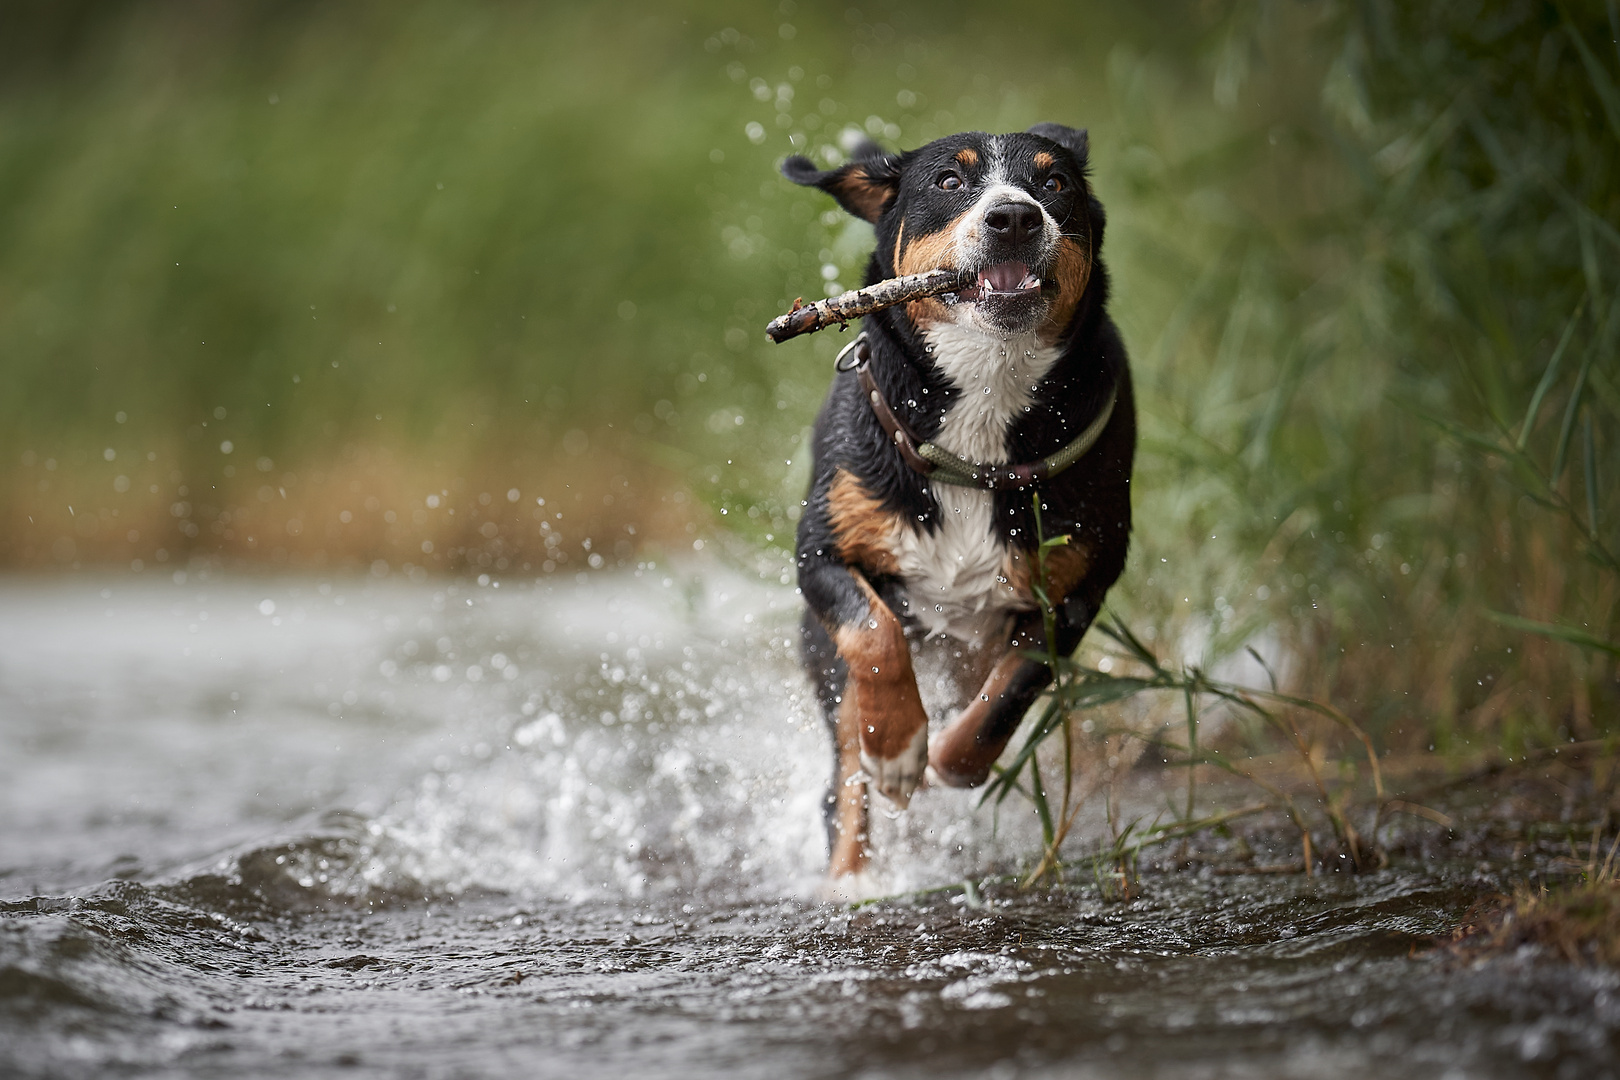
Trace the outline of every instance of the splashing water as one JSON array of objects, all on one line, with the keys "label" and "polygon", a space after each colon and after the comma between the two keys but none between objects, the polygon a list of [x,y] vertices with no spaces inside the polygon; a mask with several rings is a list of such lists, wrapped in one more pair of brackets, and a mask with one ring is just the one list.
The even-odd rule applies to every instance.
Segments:
[{"label": "splashing water", "polygon": [[[1472,861],[1311,880],[1163,873],[1130,905],[1085,895],[962,889],[853,910],[813,902],[825,850],[819,807],[831,752],[796,657],[798,598],[743,572],[708,564],[500,585],[226,580],[7,583],[0,598],[0,1075],[505,1076],[1227,1076],[1615,1076],[1615,976],[1520,960],[1466,970],[1411,955],[1501,880]],[[905,814],[875,813],[876,893],[957,881],[1036,851],[1039,829],[1021,808],[993,821],[971,792],[925,791]]]},{"label": "splashing water", "polygon": [[[333,893],[495,890],[526,897],[593,899],[686,893],[751,898],[810,895],[825,859],[820,803],[831,760],[825,731],[797,659],[799,602],[792,590],[714,565],[512,585],[396,585],[370,581],[111,585],[96,591],[14,586],[0,630],[5,692],[24,723],[9,733],[29,767],[4,777],[11,820],[26,822],[24,849],[5,873],[60,888],[115,873],[201,870],[214,850],[289,832],[301,818],[347,809],[345,856],[322,867],[283,860],[302,887]],[[1031,850],[1033,833],[1019,813],[994,824],[969,792],[934,791],[905,814],[876,812],[873,834],[884,856],[869,888],[898,889],[957,879],[1004,852]],[[124,847],[123,866],[97,865],[109,842]]]}]

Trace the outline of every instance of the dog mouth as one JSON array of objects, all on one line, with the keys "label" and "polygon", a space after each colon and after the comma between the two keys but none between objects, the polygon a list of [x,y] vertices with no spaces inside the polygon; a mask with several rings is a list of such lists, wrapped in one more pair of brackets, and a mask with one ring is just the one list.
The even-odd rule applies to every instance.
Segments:
[{"label": "dog mouth", "polygon": [[974,302],[1026,297],[1038,294],[1042,286],[1041,278],[1024,263],[1017,261],[1006,261],[979,269],[975,283],[956,292],[957,299],[966,302]]}]

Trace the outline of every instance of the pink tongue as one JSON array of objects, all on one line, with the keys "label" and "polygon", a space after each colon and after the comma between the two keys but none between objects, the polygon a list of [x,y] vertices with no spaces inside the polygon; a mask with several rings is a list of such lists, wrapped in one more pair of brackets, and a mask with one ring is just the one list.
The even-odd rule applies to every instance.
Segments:
[{"label": "pink tongue", "polygon": [[994,265],[983,270],[980,275],[981,283],[988,285],[992,290],[1000,292],[1011,292],[1017,290],[1028,274],[1028,267],[1021,262],[1011,261]]}]

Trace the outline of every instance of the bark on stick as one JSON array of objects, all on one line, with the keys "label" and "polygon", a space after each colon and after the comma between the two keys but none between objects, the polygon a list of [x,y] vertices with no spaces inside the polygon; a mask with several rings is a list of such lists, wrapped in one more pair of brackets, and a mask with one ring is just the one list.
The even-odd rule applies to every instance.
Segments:
[{"label": "bark on stick", "polygon": [[920,274],[889,279],[806,305],[796,302],[793,310],[774,319],[767,325],[766,332],[771,341],[780,343],[798,335],[814,332],[834,324],[842,326],[849,320],[897,305],[965,288],[974,283],[976,274],[966,271],[939,269]]}]

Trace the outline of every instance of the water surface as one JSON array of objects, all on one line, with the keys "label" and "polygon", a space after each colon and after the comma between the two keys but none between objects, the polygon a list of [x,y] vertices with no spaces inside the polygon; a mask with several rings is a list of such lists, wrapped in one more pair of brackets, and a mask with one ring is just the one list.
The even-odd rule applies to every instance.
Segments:
[{"label": "water surface", "polygon": [[[178,577],[8,583],[0,600],[0,1074],[27,1076],[885,1076],[1615,1076],[1620,979],[1527,956],[1466,963],[1428,950],[1504,873],[1488,861],[1405,857],[1377,875],[1304,878],[1184,868],[1147,873],[1142,898],[1118,904],[1085,887],[1049,893],[955,889],[849,909],[815,900],[822,841],[817,807],[830,755],[794,658],[795,596],[775,579],[707,565],[674,571],[646,565],[632,572],[499,585]],[[1010,866],[1036,846],[1033,822],[1018,808],[993,821],[966,793],[928,791],[903,815],[877,817],[878,893],[939,886]]]}]

